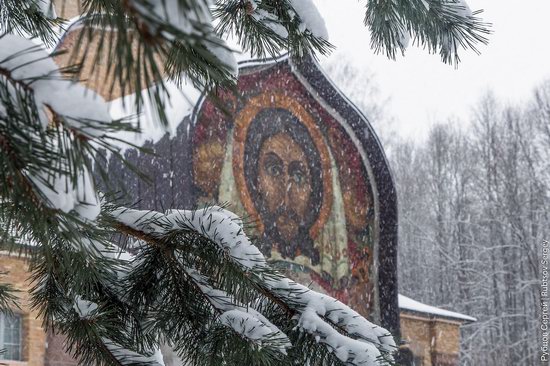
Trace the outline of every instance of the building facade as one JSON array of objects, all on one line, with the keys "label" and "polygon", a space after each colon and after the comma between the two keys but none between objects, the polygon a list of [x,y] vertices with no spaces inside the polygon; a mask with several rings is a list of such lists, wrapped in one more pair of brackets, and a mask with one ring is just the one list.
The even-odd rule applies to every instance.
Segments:
[{"label": "building facade", "polygon": [[[30,307],[28,290],[31,288],[29,266],[27,258],[14,253],[0,252],[0,273],[4,273],[1,282],[11,284],[17,291],[19,308],[13,308],[13,315],[0,314],[0,349],[7,349],[0,358],[0,362],[9,366],[75,366],[79,363],[66,352],[63,336],[44,331],[38,312]],[[422,304],[399,294],[400,326],[402,343],[400,364],[404,366],[458,366],[460,349],[460,326],[475,321],[472,317]],[[167,359],[167,366],[171,365]]]},{"label": "building facade", "polygon": [[401,338],[403,342],[402,353],[405,359],[403,364],[414,366],[455,366],[459,364],[460,348],[460,326],[477,321],[473,317],[424,304],[402,295],[399,295]]},{"label": "building facade", "polygon": [[29,264],[26,257],[17,253],[0,252],[0,273],[4,273],[1,279],[3,283],[11,284],[17,292],[15,294],[18,299],[19,308],[12,308],[12,314],[0,313],[0,348],[6,351],[0,355],[0,363],[10,366],[69,366],[77,364],[75,360],[64,352],[64,337],[45,332],[37,309],[32,309],[30,302],[29,291],[32,286],[30,279]]},{"label": "building facade", "polygon": [[[28,291],[31,286],[29,279],[29,265],[26,257],[13,253],[2,252],[0,256],[0,272],[4,273],[2,281],[13,285],[17,292],[20,308],[13,309],[13,316],[0,313],[0,349],[6,349],[6,353],[0,357],[0,363],[10,366],[75,366],[79,363],[65,352],[64,338],[60,335],[55,335],[44,330],[38,312],[30,307]],[[459,364],[460,340],[460,326],[475,321],[474,318],[423,304],[401,295],[399,296],[401,336],[403,340],[401,366],[455,366]]]}]

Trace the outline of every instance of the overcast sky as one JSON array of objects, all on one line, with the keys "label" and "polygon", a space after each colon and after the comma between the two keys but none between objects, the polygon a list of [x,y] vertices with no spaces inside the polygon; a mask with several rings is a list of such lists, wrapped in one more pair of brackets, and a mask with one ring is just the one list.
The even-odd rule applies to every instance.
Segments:
[{"label": "overcast sky", "polygon": [[445,120],[450,117],[458,117],[465,120],[480,97],[489,90],[493,90],[497,96],[514,104],[527,99],[535,86],[545,79],[550,79],[550,0],[467,0],[472,10],[484,9],[483,19],[493,24],[489,46],[481,46],[482,55],[477,55],[471,51],[462,52],[462,61],[458,69],[442,63],[438,55],[430,55],[424,50],[411,46],[405,56],[392,61],[381,55],[374,55],[369,46],[370,42],[369,33],[363,25],[364,1],[352,0],[314,0],[323,16],[330,34],[330,40],[339,50],[329,57],[349,56],[354,64],[370,69],[375,75],[375,79],[383,94],[391,97],[390,110],[397,119],[398,130],[403,137],[424,138],[430,124],[437,120]]}]

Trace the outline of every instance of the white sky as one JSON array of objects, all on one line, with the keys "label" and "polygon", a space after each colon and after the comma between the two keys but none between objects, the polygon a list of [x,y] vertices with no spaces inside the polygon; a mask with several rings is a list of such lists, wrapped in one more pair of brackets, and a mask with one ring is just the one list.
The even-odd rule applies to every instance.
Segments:
[{"label": "white sky", "polygon": [[342,57],[342,53],[350,57],[355,65],[369,68],[375,75],[375,80],[384,95],[391,97],[389,108],[396,119],[398,130],[403,137],[424,138],[431,123],[451,117],[458,117],[465,120],[480,97],[489,90],[493,90],[495,95],[513,104],[529,98],[534,87],[545,79],[550,78],[550,0],[467,0],[472,10],[483,9],[482,18],[493,25],[488,46],[480,46],[480,57],[470,50],[462,52],[462,61],[458,69],[442,63],[438,55],[430,55],[422,49],[410,47],[404,57],[400,57],[395,61],[388,60],[384,55],[375,55],[370,48],[369,32],[363,25],[364,1],[352,0],[314,0],[326,22],[331,41],[338,49],[330,57]]}]

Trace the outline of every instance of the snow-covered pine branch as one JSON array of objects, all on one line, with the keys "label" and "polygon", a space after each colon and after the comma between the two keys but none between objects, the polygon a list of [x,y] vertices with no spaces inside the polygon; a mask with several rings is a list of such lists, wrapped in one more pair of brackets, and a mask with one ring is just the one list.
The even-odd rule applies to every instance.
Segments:
[{"label": "snow-covered pine branch", "polygon": [[135,131],[129,124],[113,121],[103,98],[75,81],[68,80],[43,48],[28,40],[16,35],[6,34],[0,37],[0,138],[2,142],[2,156],[8,169],[4,174],[11,179],[13,187],[9,201],[16,202],[26,197],[31,197],[35,206],[42,206],[51,210],[52,216],[59,212],[67,214],[74,210],[82,220],[94,220],[99,215],[100,207],[91,171],[94,155],[100,148],[116,153],[118,149],[109,138],[109,132],[124,130]]},{"label": "snow-covered pine branch", "polygon": [[62,20],[57,17],[54,6],[50,0],[31,0],[27,1],[13,0],[2,0],[0,3],[0,34],[14,34],[26,37],[38,38],[45,44],[49,46],[54,45],[58,40],[56,28],[61,25]]},{"label": "snow-covered pine branch", "polygon": [[217,22],[216,29],[218,33],[232,37],[237,36],[237,42],[242,50],[250,53],[255,57],[274,56],[287,51],[294,57],[301,57],[306,54],[327,53],[332,49],[325,23],[316,6],[311,0],[288,0],[275,2],[255,0],[230,0],[217,2],[213,13]]},{"label": "snow-covered pine branch", "polygon": [[478,16],[482,11],[472,11],[465,0],[422,0],[400,1],[394,0],[381,2],[377,0],[368,0],[365,23],[371,32],[371,47],[377,52],[385,53],[389,58],[394,58],[399,50],[403,54],[411,42],[425,48],[431,53],[439,53],[443,62],[457,65],[460,61],[459,49],[470,49],[479,54],[477,46],[488,42],[487,36],[490,32],[488,23],[484,23]]},{"label": "snow-covered pine branch", "polygon": [[74,319],[75,324],[85,331],[88,330],[88,342],[101,351],[106,359],[110,359],[113,363],[119,366],[148,365],[146,366],[164,366],[163,358],[159,349],[139,353],[125,348],[105,336],[101,334],[101,330],[95,327],[98,318],[102,316],[108,316],[105,311],[102,311],[96,303],[84,299],[77,295],[72,307],[77,316]]},{"label": "snow-covered pine branch", "polygon": [[[177,252],[178,234],[195,233],[207,239],[199,244],[214,246],[227,255],[228,260],[243,272],[252,288],[258,289],[258,295],[272,301],[277,305],[283,307],[294,324],[295,328],[310,335],[311,339],[324,345],[342,362],[352,365],[376,365],[380,362],[390,361],[396,346],[390,332],[368,321],[347,306],[327,295],[318,293],[270,270],[263,256],[246,235],[240,219],[229,210],[216,206],[195,210],[171,210],[164,214],[157,212],[119,208],[112,211],[117,226],[122,232],[145,241],[150,245],[168,248]],[[222,323],[246,333],[248,324],[263,324],[263,328],[245,336],[256,342],[261,341],[263,337],[271,341],[276,333],[285,340],[287,336],[254,308],[255,301],[245,305],[238,302],[233,295],[211,287],[216,281],[194,269],[187,268],[182,260],[182,268],[199,287],[201,291],[215,309],[224,312],[220,315]],[[283,341],[281,352],[288,346]],[[186,250],[193,251],[192,247],[186,246]]]}]

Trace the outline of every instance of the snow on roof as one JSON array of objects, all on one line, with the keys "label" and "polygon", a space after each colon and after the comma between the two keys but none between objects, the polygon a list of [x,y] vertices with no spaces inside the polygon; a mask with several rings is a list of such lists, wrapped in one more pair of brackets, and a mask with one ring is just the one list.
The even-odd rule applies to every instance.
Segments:
[{"label": "snow on roof", "polygon": [[461,320],[468,322],[474,322],[478,320],[473,317],[455,312],[442,309],[433,306],[427,305],[412,299],[403,295],[399,294],[398,297],[399,309],[402,310],[432,315],[432,316],[439,317],[449,318]]}]

